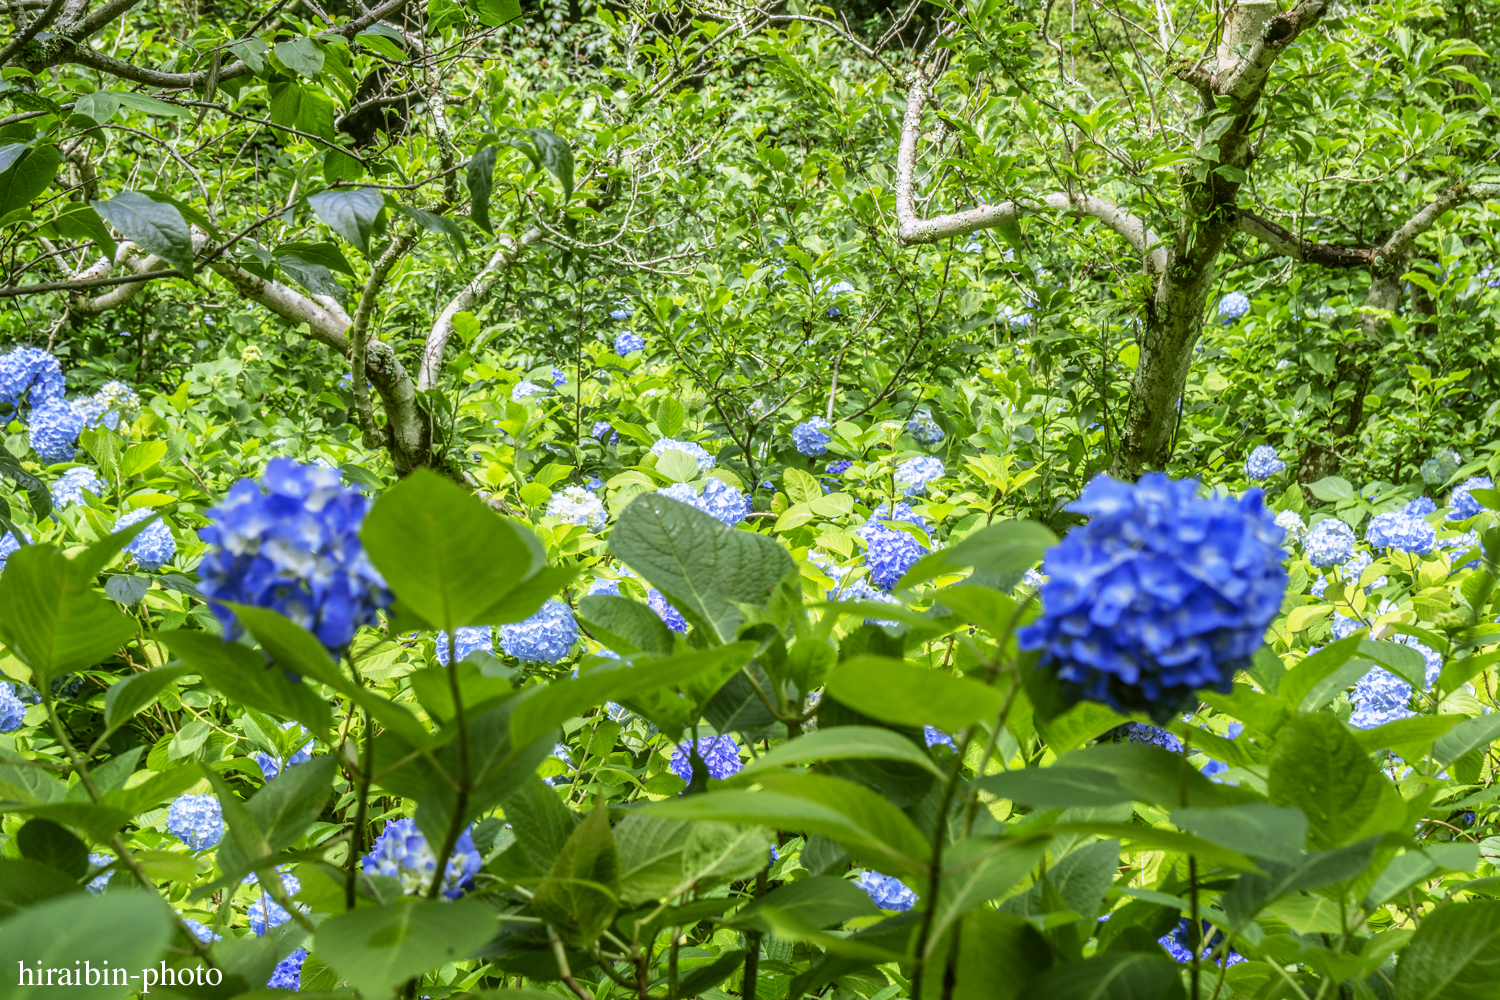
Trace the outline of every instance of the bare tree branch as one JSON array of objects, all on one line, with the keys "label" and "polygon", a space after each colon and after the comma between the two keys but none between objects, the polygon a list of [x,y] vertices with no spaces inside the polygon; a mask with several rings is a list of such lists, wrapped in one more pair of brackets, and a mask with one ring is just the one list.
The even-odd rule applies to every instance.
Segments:
[{"label": "bare tree branch", "polygon": [[1240,227],[1242,231],[1256,239],[1278,254],[1306,263],[1311,263],[1333,268],[1348,268],[1368,266],[1372,261],[1376,251],[1320,243],[1300,237],[1274,222],[1248,210],[1240,209]]},{"label": "bare tree branch", "polygon": [[426,339],[418,381],[418,387],[424,390],[432,388],[437,384],[447,343],[452,335],[454,317],[460,312],[468,311],[485,298],[499,279],[500,274],[514,263],[526,245],[540,238],[543,232],[536,228],[526,231],[517,241],[508,234],[500,235],[501,245],[477,275],[466,284],[444,309],[433,325]]},{"label": "bare tree branch", "polygon": [[12,56],[29,42],[38,33],[47,26],[57,17],[63,6],[64,0],[52,0],[46,9],[37,17],[30,22],[10,44],[0,51],[0,66],[5,65]]}]

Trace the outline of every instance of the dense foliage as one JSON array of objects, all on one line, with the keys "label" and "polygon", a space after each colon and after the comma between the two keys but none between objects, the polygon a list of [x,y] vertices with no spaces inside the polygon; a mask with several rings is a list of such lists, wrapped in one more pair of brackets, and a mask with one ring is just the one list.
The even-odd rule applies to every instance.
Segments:
[{"label": "dense foliage", "polygon": [[[254,996],[688,998],[1473,998],[1493,996],[1500,960],[1499,448],[1500,188],[1493,4],[1142,4],[918,3],[906,11],[765,4],[515,5],[509,0],[207,6],[19,1],[0,68],[0,996]],[[135,980],[71,980],[107,963]]]}]

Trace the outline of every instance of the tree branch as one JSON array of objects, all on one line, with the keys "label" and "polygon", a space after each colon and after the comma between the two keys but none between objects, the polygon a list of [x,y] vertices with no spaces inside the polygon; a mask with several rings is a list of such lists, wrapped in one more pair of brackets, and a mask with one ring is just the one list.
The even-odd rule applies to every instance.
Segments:
[{"label": "tree branch", "polygon": [[524,247],[542,236],[541,230],[533,228],[522,235],[518,242],[508,234],[500,234],[501,245],[478,274],[449,302],[433,325],[426,339],[418,382],[419,387],[424,390],[431,389],[437,384],[447,343],[453,333],[453,320],[457,313],[470,310],[487,296],[499,279],[500,274],[515,262]]},{"label": "tree branch", "polygon": [[44,11],[22,30],[16,38],[0,52],[0,66],[5,65],[12,56],[29,42],[38,33],[55,19],[63,7],[64,0],[52,0]]},{"label": "tree branch", "polygon": [[1248,210],[1240,209],[1240,227],[1243,232],[1259,241],[1278,254],[1306,263],[1311,263],[1333,268],[1348,268],[1369,266],[1376,252],[1372,249],[1360,249],[1321,243],[1300,237],[1274,222]]},{"label": "tree branch", "polygon": [[1245,103],[1253,102],[1258,97],[1276,59],[1300,34],[1319,20],[1327,9],[1327,0],[1302,0],[1295,7],[1268,20],[1259,37],[1253,42],[1247,55],[1229,72],[1216,81],[1218,93]]},{"label": "tree branch", "polygon": [[369,448],[379,447],[381,442],[365,382],[369,328],[379,295],[395,265],[417,239],[416,235],[410,232],[403,232],[393,236],[385,250],[374,263],[357,306],[350,329],[350,344],[351,378],[356,410],[365,446]]}]

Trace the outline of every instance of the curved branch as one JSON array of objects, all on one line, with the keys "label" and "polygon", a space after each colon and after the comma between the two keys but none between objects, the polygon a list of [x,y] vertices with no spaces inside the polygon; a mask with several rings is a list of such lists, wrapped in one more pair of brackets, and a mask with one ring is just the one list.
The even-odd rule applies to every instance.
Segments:
[{"label": "curved branch", "polygon": [[395,265],[416,240],[416,234],[404,232],[393,237],[385,250],[374,263],[357,306],[350,329],[350,344],[351,378],[356,412],[365,446],[371,448],[378,447],[381,442],[366,384],[366,365],[369,351],[368,332],[379,295]]},{"label": "curved branch", "polygon": [[1500,183],[1457,184],[1442,193],[1395,231],[1375,253],[1371,264],[1378,273],[1390,270],[1393,263],[1402,259],[1406,251],[1418,237],[1431,228],[1447,212],[1462,202],[1500,198]]},{"label": "curved branch", "polygon": [[534,228],[523,234],[518,241],[506,234],[500,234],[501,245],[478,274],[462,288],[444,309],[433,325],[426,339],[418,382],[419,389],[431,389],[437,384],[447,343],[452,335],[454,317],[460,312],[468,311],[485,298],[499,279],[500,273],[513,264],[525,246],[541,237],[543,232]]},{"label": "curved branch", "polygon": [[1248,210],[1240,209],[1240,227],[1243,232],[1264,244],[1275,253],[1306,263],[1312,263],[1333,268],[1365,267],[1371,264],[1376,251],[1372,249],[1361,249],[1321,243],[1300,237],[1274,222]]},{"label": "curved branch", "polygon": [[928,81],[922,73],[913,71],[898,152],[896,188],[897,238],[902,245],[922,244],[963,235],[1015,221],[1025,212],[1046,209],[1073,213],[1097,219],[1126,240],[1145,260],[1154,273],[1164,272],[1167,262],[1167,251],[1143,219],[1108,200],[1091,195],[1060,192],[1049,194],[1036,201],[1021,202],[1009,201],[925,219],[919,217],[915,205],[915,175],[922,116],[929,98]]},{"label": "curved branch", "polygon": [[0,66],[4,66],[12,56],[26,45],[38,33],[55,19],[62,9],[65,0],[52,0],[43,12],[26,26],[15,39],[0,52]]}]

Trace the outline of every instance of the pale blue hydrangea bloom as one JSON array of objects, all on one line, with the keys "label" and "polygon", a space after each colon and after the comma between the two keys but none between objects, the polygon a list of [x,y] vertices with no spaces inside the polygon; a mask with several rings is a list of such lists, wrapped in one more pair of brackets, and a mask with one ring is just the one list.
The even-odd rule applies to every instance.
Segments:
[{"label": "pale blue hydrangea bloom", "polygon": [[221,935],[214,933],[206,926],[192,918],[183,917],[183,922],[194,936],[203,943],[216,942],[222,939]]},{"label": "pale blue hydrangea bloom", "polygon": [[794,446],[799,453],[810,456],[820,456],[826,453],[828,444],[831,439],[825,432],[830,426],[826,419],[816,416],[793,427],[791,435]]},{"label": "pale blue hydrangea bloom", "polygon": [[51,487],[51,502],[55,508],[64,509],[75,504],[83,503],[83,491],[87,491],[96,497],[101,496],[108,488],[92,467],[79,466],[66,471]]},{"label": "pale blue hydrangea bloom", "polygon": [[[867,579],[860,578],[851,582],[838,586],[828,594],[831,599],[846,601],[867,601],[897,605],[902,603],[887,593],[872,587]],[[900,621],[865,617],[865,623],[891,627],[899,626]],[[849,571],[840,567],[831,567],[828,572],[837,580]]]},{"label": "pale blue hydrangea bloom", "polygon": [[952,736],[933,726],[928,725],[924,727],[924,739],[926,746],[931,747],[938,745],[943,745],[956,750],[956,746]]},{"label": "pale blue hydrangea bloom", "polygon": [[125,383],[117,381],[106,382],[94,396],[76,398],[73,402],[87,428],[102,425],[112,430],[118,429],[121,420],[132,420],[140,412],[141,398]]},{"label": "pale blue hydrangea bloom", "polygon": [[[743,767],[738,748],[733,739],[728,734],[715,737],[699,737],[697,748],[710,776],[721,780],[741,771]],[[691,745],[689,740],[679,745],[674,752],[669,763],[671,771],[688,782],[692,778]]]},{"label": "pale blue hydrangea bloom", "polygon": [[[261,888],[249,906],[247,913],[250,929],[257,936],[264,936],[267,931],[290,920],[292,915],[268,893]],[[300,880],[290,872],[289,866],[281,866],[278,870],[282,889],[289,898],[300,891]],[[242,879],[242,884],[250,884],[260,888],[258,877],[253,871]],[[306,906],[298,906],[299,910],[306,912]]]},{"label": "pale blue hydrangea bloom", "polygon": [[[437,864],[436,854],[412,819],[404,817],[388,823],[363,860],[362,867],[365,873],[398,878],[406,894],[425,895],[431,887]],[[457,899],[468,889],[473,887],[473,877],[480,868],[481,858],[473,842],[471,826],[459,836],[445,870],[440,894],[448,899]]]},{"label": "pale blue hydrangea bloom", "polygon": [[1432,486],[1442,486],[1457,473],[1462,463],[1461,457],[1453,451],[1440,451],[1420,464],[1420,474],[1423,481]]},{"label": "pale blue hydrangea bloom", "polygon": [[596,578],[590,586],[587,592],[588,595],[609,594],[607,595],[621,596],[620,589],[618,581],[605,578]]},{"label": "pale blue hydrangea bloom", "polygon": [[103,892],[114,873],[112,866],[116,859],[108,854],[91,853],[87,856],[92,870],[109,869],[97,875],[86,883],[85,888],[92,894],[97,895]]},{"label": "pale blue hydrangea bloom", "polygon": [[276,966],[270,979],[266,984],[268,988],[285,989],[295,991],[300,991],[301,978],[301,970],[308,953],[306,948],[300,947]]},{"label": "pale blue hydrangea bloom", "polygon": [[701,446],[694,442],[688,442],[680,441],[669,438],[664,438],[657,441],[650,449],[651,454],[660,456],[668,450],[677,450],[687,455],[695,460],[700,473],[706,472],[715,466],[715,459]]},{"label": "pale blue hydrangea bloom", "polygon": [[602,442],[608,437],[608,444],[614,444],[618,442],[618,433],[614,431],[612,425],[607,421],[597,421],[592,425],[591,432],[592,437]]},{"label": "pale blue hydrangea bloom", "polygon": [[152,508],[140,508],[121,515],[115,523],[113,530],[117,532],[140,521],[156,518],[154,522],[131,540],[124,550],[134,556],[141,568],[149,571],[157,569],[171,560],[176,552],[175,540],[165,523]]},{"label": "pale blue hydrangea bloom", "polygon": [[894,476],[895,485],[906,495],[911,496],[923,493],[930,482],[942,477],[946,470],[941,460],[930,456],[919,456],[898,463]]},{"label": "pale blue hydrangea bloom", "polygon": [[1306,526],[1299,514],[1292,510],[1286,510],[1278,513],[1275,519],[1275,523],[1286,531],[1288,546],[1294,541],[1301,538],[1307,530]]},{"label": "pale blue hydrangea bloom", "polygon": [[[491,626],[470,626],[456,628],[454,635],[454,643],[457,659],[461,662],[473,651],[482,651],[493,654],[493,638]],[[436,646],[436,657],[439,663],[446,666],[449,662],[448,635],[440,632],[437,637]]]},{"label": "pale blue hydrangea bloom", "polygon": [[226,831],[221,806],[216,796],[203,794],[186,794],[176,799],[169,808],[166,823],[166,830],[193,850],[205,850],[217,846]]},{"label": "pale blue hydrangea bloom", "polygon": [[1222,324],[1228,326],[1247,314],[1250,309],[1250,302],[1247,296],[1237,291],[1229,293],[1222,298],[1218,306],[1218,315]]},{"label": "pale blue hydrangea bloom", "polygon": [[511,399],[518,402],[528,397],[546,394],[550,388],[524,380],[515,384],[512,391]]},{"label": "pale blue hydrangea bloom", "polygon": [[930,446],[941,442],[945,436],[945,432],[934,420],[928,410],[920,409],[914,414],[906,425],[906,429],[913,439],[921,444]]},{"label": "pale blue hydrangea bloom", "polygon": [[1373,516],[1367,528],[1367,540],[1373,547],[1418,554],[1426,554],[1434,548],[1437,542],[1435,529],[1422,518],[1410,516],[1403,512],[1388,512]]},{"label": "pale blue hydrangea bloom", "polygon": [[551,371],[551,378],[553,387],[563,386],[567,380],[567,376],[565,372],[553,365]]},{"label": "pale blue hydrangea bloom", "polygon": [[1349,558],[1354,552],[1355,536],[1353,530],[1340,519],[1329,517],[1315,523],[1309,533],[1304,546],[1309,561],[1315,566],[1325,568]]},{"label": "pale blue hydrangea bloom", "polygon": [[1370,729],[1395,720],[1412,717],[1415,713],[1408,708],[1412,693],[1410,684],[1381,667],[1375,667],[1362,677],[1350,697],[1355,709],[1349,721],[1355,728]]},{"label": "pale blue hydrangea bloom", "polygon": [[634,332],[624,331],[616,335],[614,342],[614,351],[618,356],[623,357],[631,353],[642,350],[645,345],[644,338]]},{"label": "pale blue hydrangea bloom", "polygon": [[868,893],[872,901],[883,910],[898,911],[907,911],[912,909],[918,898],[914,892],[903,884],[899,879],[873,871],[864,871],[859,877],[857,884]]},{"label": "pale blue hydrangea bloom", "polygon": [[609,316],[612,320],[619,321],[624,321],[629,319],[633,314],[633,309],[628,302],[620,302],[616,308],[610,311]]},{"label": "pale blue hydrangea bloom", "polygon": [[678,484],[659,490],[659,493],[709,514],[728,526],[732,527],[742,521],[751,511],[750,501],[744,494],[721,480],[711,477],[706,480],[701,495],[689,484]]},{"label": "pale blue hydrangea bloom", "polygon": [[526,662],[555,663],[565,659],[578,637],[578,628],[571,610],[564,602],[555,598],[547,601],[537,613],[523,622],[501,625],[501,645],[506,654]]},{"label": "pale blue hydrangea bloom", "polygon": [[1401,512],[1407,516],[1423,518],[1437,510],[1437,504],[1433,499],[1425,496],[1419,496],[1406,504]]},{"label": "pale blue hydrangea bloom", "polygon": [[569,486],[553,495],[546,509],[546,514],[572,524],[586,526],[592,531],[599,531],[607,524],[608,514],[599,498],[581,486]]},{"label": "pale blue hydrangea bloom", "polygon": [[0,681],[0,732],[9,733],[19,729],[23,723],[27,705],[16,696],[10,683]]},{"label": "pale blue hydrangea bloom", "polygon": [[1181,740],[1175,735],[1158,727],[1140,723],[1130,723],[1126,728],[1126,735],[1129,742],[1153,745],[1174,753],[1183,753],[1185,749]]},{"label": "pale blue hydrangea bloom", "polygon": [[65,383],[58,360],[45,350],[21,347],[0,356],[0,401],[18,406],[29,398],[33,408],[42,400],[62,398]]},{"label": "pale blue hydrangea bloom", "polygon": [[1286,470],[1286,463],[1280,459],[1273,447],[1262,444],[1253,450],[1246,463],[1246,476],[1252,480],[1262,480]]},{"label": "pale blue hydrangea bloom", "polygon": [[1447,516],[1447,520],[1463,520],[1477,516],[1485,508],[1470,495],[1470,491],[1476,489],[1493,489],[1493,483],[1490,477],[1474,476],[1453,489],[1449,498],[1449,505],[1452,509]]},{"label": "pale blue hydrangea bloom", "polygon": [[1023,585],[1039,591],[1046,583],[1047,579],[1040,571],[1035,568],[1031,568],[1026,570],[1021,581]]},{"label": "pale blue hydrangea bloom", "polygon": [[886,527],[879,519],[873,519],[855,531],[856,535],[866,543],[865,562],[872,583],[883,590],[890,591],[911,566],[930,551],[911,534]]},{"label": "pale blue hydrangea bloom", "polygon": [[38,402],[33,405],[29,421],[29,443],[40,458],[49,463],[65,462],[74,459],[76,438],[84,428],[83,416],[70,401],[59,397]]},{"label": "pale blue hydrangea bloom", "polygon": [[24,539],[26,544],[30,544],[30,536],[23,531],[19,540],[14,531],[9,531],[0,537],[0,570],[4,569],[9,556],[19,550],[22,543],[20,539]]},{"label": "pale blue hydrangea bloom", "polygon": [[672,631],[685,632],[687,628],[687,624],[681,613],[668,602],[663,594],[657,588],[651,588],[647,595],[647,604],[662,620]]}]

